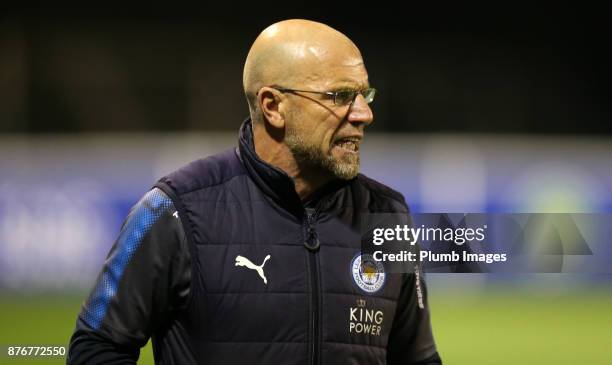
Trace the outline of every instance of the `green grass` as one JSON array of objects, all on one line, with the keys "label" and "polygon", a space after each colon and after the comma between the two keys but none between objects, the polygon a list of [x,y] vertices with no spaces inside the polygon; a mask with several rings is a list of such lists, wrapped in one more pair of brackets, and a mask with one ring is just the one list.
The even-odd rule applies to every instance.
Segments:
[{"label": "green grass", "polygon": [[[540,295],[516,288],[476,295],[456,292],[444,292],[436,287],[431,294],[432,323],[439,350],[446,364],[493,364],[497,365],[514,364],[591,364],[612,364],[612,292],[600,290],[574,292],[570,295]],[[82,298],[73,296],[5,296],[0,296],[0,346],[10,344],[67,344],[71,335]],[[64,364],[66,359],[29,359],[15,360],[0,355],[0,364]],[[141,353],[140,364],[153,364],[152,355],[149,344]]]},{"label": "green grass", "polygon": [[446,364],[494,364],[498,365],[513,364],[574,364],[604,365],[612,364],[612,293],[600,291],[594,292],[581,291],[570,295],[530,294],[526,292],[504,292],[500,291],[477,296],[440,294],[432,295],[430,302],[432,313],[432,325],[439,350]]},{"label": "green grass", "polygon": [[[76,318],[85,294],[81,296],[57,296],[53,295],[35,296],[0,295],[0,346],[13,345],[67,345],[75,327]],[[65,364],[65,358],[30,358],[26,359],[10,358],[0,354],[0,364],[22,364],[31,363],[39,365],[48,364]],[[141,359],[138,363],[147,364],[153,364],[153,356],[149,343],[141,353]]]}]

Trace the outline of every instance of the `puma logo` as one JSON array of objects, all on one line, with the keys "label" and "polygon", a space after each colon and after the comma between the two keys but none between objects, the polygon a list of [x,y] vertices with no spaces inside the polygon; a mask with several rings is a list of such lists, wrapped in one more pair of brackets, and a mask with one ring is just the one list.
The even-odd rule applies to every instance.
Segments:
[{"label": "puma logo", "polygon": [[256,271],[263,280],[264,284],[268,285],[267,284],[267,280],[265,276],[263,271],[263,267],[268,259],[270,259],[270,255],[267,255],[261,265],[258,266],[253,264],[250,260],[242,256],[238,255],[236,258],[235,266],[244,266],[250,269],[252,269]]}]

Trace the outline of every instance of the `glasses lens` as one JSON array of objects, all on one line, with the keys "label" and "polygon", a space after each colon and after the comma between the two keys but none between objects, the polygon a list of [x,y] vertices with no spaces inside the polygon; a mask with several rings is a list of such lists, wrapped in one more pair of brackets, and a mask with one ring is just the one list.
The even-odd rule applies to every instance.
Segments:
[{"label": "glasses lens", "polygon": [[368,88],[363,91],[362,94],[363,95],[365,100],[368,104],[372,102],[374,99],[376,93],[376,89],[372,88]]},{"label": "glasses lens", "polygon": [[335,97],[335,104],[338,105],[347,105],[351,103],[354,99],[356,95],[356,92],[352,90],[342,90],[344,91],[340,91],[336,92]]}]

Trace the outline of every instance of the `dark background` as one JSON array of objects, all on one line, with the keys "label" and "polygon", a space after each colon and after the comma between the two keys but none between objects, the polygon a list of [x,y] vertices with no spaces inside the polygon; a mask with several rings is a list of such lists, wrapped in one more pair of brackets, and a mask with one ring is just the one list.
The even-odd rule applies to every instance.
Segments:
[{"label": "dark background", "polygon": [[518,7],[515,3],[501,4],[489,8],[481,6],[449,8],[436,2],[427,8],[407,4],[392,6],[381,2],[280,3],[224,4],[189,6],[167,3],[162,5],[70,6],[53,5],[4,9],[0,18],[0,132],[35,133],[59,132],[235,130],[248,112],[242,89],[242,66],[250,46],[260,31],[275,21],[296,17],[322,21],[347,34],[361,48],[370,76],[371,84],[380,90],[374,105],[375,121],[371,130],[413,132],[472,132],[570,134],[609,134],[612,130],[610,120],[609,20],[606,11],[583,5],[579,8],[559,5]]}]

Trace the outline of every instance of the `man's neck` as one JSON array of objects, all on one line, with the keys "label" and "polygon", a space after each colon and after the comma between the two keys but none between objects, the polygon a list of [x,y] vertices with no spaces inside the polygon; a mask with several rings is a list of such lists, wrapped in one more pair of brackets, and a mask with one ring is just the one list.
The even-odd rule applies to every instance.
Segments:
[{"label": "man's neck", "polygon": [[333,179],[327,174],[314,168],[308,168],[300,165],[286,145],[280,140],[275,139],[267,133],[264,126],[257,125],[253,125],[253,139],[256,153],[260,159],[280,169],[293,179],[295,186],[296,192],[301,200],[303,201],[319,188]]}]

